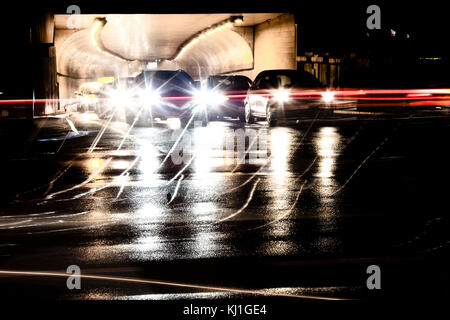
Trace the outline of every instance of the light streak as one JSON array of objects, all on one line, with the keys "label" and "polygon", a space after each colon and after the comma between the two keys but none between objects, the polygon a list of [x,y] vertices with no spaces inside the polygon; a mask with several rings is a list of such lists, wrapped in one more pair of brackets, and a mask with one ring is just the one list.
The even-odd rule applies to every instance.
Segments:
[{"label": "light streak", "polygon": [[[184,53],[201,40],[216,33],[229,28],[233,27],[232,19],[230,18],[209,28],[204,30],[188,40],[182,45],[175,57],[170,60],[177,60],[181,58],[184,54]],[[235,23],[239,23],[237,19]]]},{"label": "light streak", "polygon": [[184,177],[184,175],[181,175],[181,176],[177,183],[173,194],[169,202],[168,203],[168,204],[172,203],[175,198],[176,198],[179,188]]},{"label": "light streak", "polygon": [[244,211],[246,209],[253,197],[253,195],[260,180],[261,179],[257,179],[254,184],[245,203],[244,204],[241,208],[232,214],[231,214],[226,217],[221,219],[214,223],[219,223],[230,219],[238,215]]},{"label": "light streak", "polygon": [[[333,194],[334,195],[342,191],[348,184],[351,180],[366,162],[388,141],[390,137],[388,136],[384,139],[383,139],[379,145],[365,158],[363,160],[349,177],[344,183],[344,184],[339,187]],[[394,133],[397,129],[397,126],[394,130]]]},{"label": "light streak", "polygon": [[144,284],[149,284],[183,288],[196,289],[210,291],[245,294],[262,296],[281,297],[316,300],[337,301],[350,301],[356,299],[348,298],[331,297],[319,296],[303,295],[279,293],[273,293],[256,290],[245,289],[204,285],[176,282],[156,280],[123,277],[103,276],[99,275],[79,274],[81,275],[54,272],[32,271],[4,270],[0,270],[0,274],[6,275],[27,276],[58,277],[68,278],[69,277],[76,277],[82,279],[88,279],[121,282],[126,282]]},{"label": "light streak", "polygon": [[81,187],[87,184],[93,180],[102,170],[104,170],[112,159],[112,156],[105,161],[104,165],[99,168],[89,176],[86,180],[81,183],[66,189],[55,192],[46,196],[45,199],[46,200],[52,199],[57,195],[71,191]]},{"label": "light streak", "polygon": [[254,228],[248,229],[246,230],[255,230],[260,229],[273,224],[279,221],[280,221],[289,215],[294,209],[297,203],[305,185],[306,185],[307,181],[305,181],[301,186],[298,192],[297,192],[295,200],[286,212],[275,219],[260,226]]},{"label": "light streak", "polygon": [[104,49],[103,47],[97,39],[100,31],[106,23],[106,19],[102,18],[103,19],[96,18],[94,23],[90,31],[90,34],[91,42],[98,51],[108,56],[112,57],[121,61],[128,62],[129,60],[123,58]]},{"label": "light streak", "polygon": [[[441,88],[443,89],[363,89],[355,90],[343,89],[331,91],[292,89],[289,94],[291,98],[303,98],[307,100],[319,100],[323,99],[323,94],[328,95],[332,94],[336,100],[345,100],[349,99],[366,100],[391,100],[420,102],[421,101],[427,102],[432,101],[431,103],[440,104],[448,103],[450,100],[450,89]],[[16,105],[37,103],[38,104],[65,102],[73,102],[73,99],[5,99],[0,101],[0,104],[13,106]],[[161,97],[161,100],[170,101],[187,100],[194,100],[194,95],[183,96]],[[247,95],[246,91],[242,91],[242,93],[236,92],[232,94],[226,94],[223,96],[231,100],[245,99]],[[275,98],[277,90],[269,93],[267,89],[254,92],[262,97]],[[76,102],[82,99],[75,99]]]}]

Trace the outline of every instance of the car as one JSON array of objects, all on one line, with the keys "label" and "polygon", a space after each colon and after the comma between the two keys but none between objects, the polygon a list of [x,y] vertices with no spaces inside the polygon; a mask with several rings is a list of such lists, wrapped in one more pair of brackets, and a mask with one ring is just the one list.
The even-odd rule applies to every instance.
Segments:
[{"label": "car", "polygon": [[196,90],[193,79],[184,70],[152,70],[150,71],[144,71],[135,77],[133,98],[134,102],[129,104],[125,109],[125,116],[127,123],[131,124],[148,126],[152,124],[155,119],[165,120],[169,118],[179,118],[183,124],[187,124],[193,113],[194,108],[193,103],[194,94]]},{"label": "car", "polygon": [[291,70],[282,69],[284,70],[268,70],[260,72],[255,79],[250,88],[245,99],[245,121],[250,124],[260,119],[264,119],[268,122],[269,126],[275,126],[280,120],[301,119],[308,119],[315,118],[320,115],[330,115],[334,107],[334,96],[332,92],[327,90],[323,84],[311,74],[305,71]]},{"label": "car", "polygon": [[218,119],[222,119],[225,117],[239,118],[243,122],[245,118],[244,115],[244,101],[248,90],[252,82],[248,77],[240,75],[232,75],[228,76],[222,75],[214,75],[207,78],[201,90],[206,91],[206,95],[210,98],[207,102],[207,116],[209,121]]},{"label": "car", "polygon": [[99,100],[99,94],[101,90],[101,84],[94,82],[88,82],[80,85],[79,89],[74,93],[79,97],[77,105],[77,111],[82,112],[95,111],[97,105]]},{"label": "car", "polygon": [[99,97],[99,103],[97,103],[95,110],[99,118],[106,119],[111,116],[115,119],[121,119],[128,104],[132,102],[132,98],[134,86],[135,78],[133,77],[121,77],[114,80],[114,82],[108,83],[104,85],[98,95]]},{"label": "car", "polygon": [[196,89],[200,89],[201,87],[202,81],[200,80],[195,80],[193,83],[193,84]]}]

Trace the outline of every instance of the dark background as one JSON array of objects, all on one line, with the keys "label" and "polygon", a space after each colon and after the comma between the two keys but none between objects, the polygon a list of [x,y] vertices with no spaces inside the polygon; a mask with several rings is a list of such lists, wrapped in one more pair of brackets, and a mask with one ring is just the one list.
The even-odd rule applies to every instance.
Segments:
[{"label": "dark background", "polygon": [[[445,1],[414,2],[410,1],[294,1],[279,0],[275,1],[172,1],[150,1],[146,2],[133,0],[124,2],[118,1],[46,1],[32,4],[8,3],[2,7],[0,17],[0,35],[3,41],[1,53],[3,62],[1,69],[7,73],[10,68],[18,68],[17,64],[11,66],[10,61],[21,57],[22,67],[27,68],[28,54],[25,50],[12,50],[28,40],[30,27],[44,12],[65,13],[68,6],[74,4],[79,5],[82,14],[97,13],[101,14],[116,13],[203,13],[280,12],[295,13],[298,27],[298,56],[310,52],[344,58],[355,56],[368,59],[371,68],[370,75],[359,76],[362,66],[354,61],[348,61],[346,69],[347,86],[360,87],[377,87],[382,81],[384,86],[397,87],[418,72],[416,67],[424,64],[420,57],[440,57],[439,61],[428,63],[431,67],[416,79],[435,75],[439,78],[446,78],[449,71],[448,63],[450,56],[448,14]],[[381,30],[367,30],[366,21],[369,16],[365,11],[370,4],[377,4],[381,10]],[[367,78],[376,79],[376,84],[366,82]],[[391,84],[386,84],[385,79],[391,79]],[[394,77],[390,74],[400,74],[402,77]],[[391,29],[396,32],[395,38],[391,34]]]}]

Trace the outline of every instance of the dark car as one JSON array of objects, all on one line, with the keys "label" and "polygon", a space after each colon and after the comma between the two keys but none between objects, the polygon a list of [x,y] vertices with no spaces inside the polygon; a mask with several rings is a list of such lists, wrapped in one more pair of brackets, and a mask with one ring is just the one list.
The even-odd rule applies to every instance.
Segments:
[{"label": "dark car", "polygon": [[181,70],[171,71],[173,70],[155,70],[153,71],[145,71],[141,73],[135,78],[134,101],[125,108],[125,114],[126,120],[129,124],[133,123],[143,125],[150,125],[157,118],[164,120],[170,118],[179,118],[184,124],[188,121],[192,114],[193,106],[192,99],[195,88],[193,79],[185,72]]},{"label": "dark car", "polygon": [[277,121],[281,120],[309,118],[315,118],[320,115],[330,114],[332,112],[334,97],[332,93],[327,91],[325,86],[311,74],[305,71],[289,70],[269,70],[259,73],[249,90],[245,102],[245,122],[252,123],[260,119],[265,119],[271,127],[276,125]]},{"label": "dark car", "polygon": [[229,117],[238,118],[243,122],[245,118],[244,107],[244,102],[247,92],[251,85],[251,81],[248,77],[239,75],[225,76],[217,76],[209,76],[206,81],[204,90],[208,92],[210,99],[207,103],[207,108],[208,120],[214,120]]}]

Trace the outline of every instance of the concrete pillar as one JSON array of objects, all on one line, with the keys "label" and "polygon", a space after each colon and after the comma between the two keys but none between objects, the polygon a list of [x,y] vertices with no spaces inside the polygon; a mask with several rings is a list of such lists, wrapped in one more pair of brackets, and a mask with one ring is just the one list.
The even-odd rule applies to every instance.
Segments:
[{"label": "concrete pillar", "polygon": [[269,69],[296,69],[296,28],[294,15],[290,14],[285,14],[260,24],[255,27],[255,36],[254,63],[253,78],[261,71]]}]

